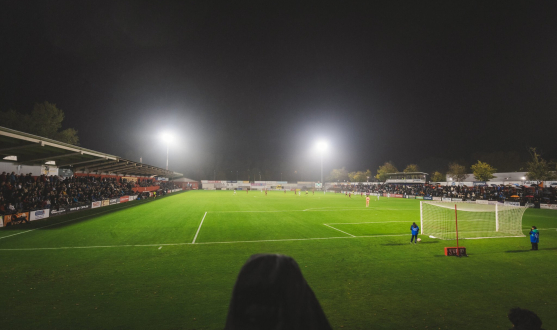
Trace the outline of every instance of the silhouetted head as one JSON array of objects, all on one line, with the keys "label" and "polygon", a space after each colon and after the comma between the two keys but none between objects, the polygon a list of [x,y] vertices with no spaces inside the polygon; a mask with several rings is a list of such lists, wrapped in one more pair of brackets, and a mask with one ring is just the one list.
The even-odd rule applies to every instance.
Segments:
[{"label": "silhouetted head", "polygon": [[228,313],[225,330],[256,329],[331,329],[329,324],[313,292],[305,280],[295,260],[290,257],[282,255],[258,254],[250,257],[239,273],[233,292]]},{"label": "silhouetted head", "polygon": [[509,319],[516,329],[531,330],[541,330],[542,322],[540,318],[533,312],[529,310],[525,309],[518,308],[514,308],[509,311],[508,316]]}]

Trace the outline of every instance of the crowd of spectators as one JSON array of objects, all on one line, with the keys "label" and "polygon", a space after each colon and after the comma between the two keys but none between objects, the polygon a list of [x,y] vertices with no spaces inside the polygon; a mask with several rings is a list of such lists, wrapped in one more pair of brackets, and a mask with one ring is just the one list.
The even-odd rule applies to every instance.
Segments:
[{"label": "crowd of spectators", "polygon": [[369,185],[357,184],[355,185],[343,185],[337,186],[337,189],[344,190],[352,190],[356,192],[361,192],[408,195],[438,197],[462,198],[464,200],[487,200],[504,202],[505,201],[515,201],[523,203],[557,203],[557,187],[553,186],[547,187],[542,187],[538,185],[519,186],[515,185],[495,185],[467,186],[463,185],[447,186],[424,184],[377,184]]},{"label": "crowd of spectators", "polygon": [[175,188],[171,182],[157,182],[153,180],[145,180],[140,182],[130,181],[120,178],[102,178],[91,176],[77,176],[67,177],[42,175],[38,177],[27,174],[20,174],[1,172],[0,177],[0,214],[6,214],[50,208],[55,209],[68,206],[77,205],[129,195],[135,195],[133,188],[138,186],[145,187],[160,186],[159,194],[164,194],[166,190]]}]

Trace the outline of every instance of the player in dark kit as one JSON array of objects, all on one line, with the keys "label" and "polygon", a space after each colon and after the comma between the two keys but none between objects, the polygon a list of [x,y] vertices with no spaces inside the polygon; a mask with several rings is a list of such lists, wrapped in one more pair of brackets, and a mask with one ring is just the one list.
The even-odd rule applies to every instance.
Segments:
[{"label": "player in dark kit", "polygon": [[539,232],[536,227],[537,226],[532,226],[531,230],[529,234],[530,235],[530,239],[532,246],[531,250],[538,250],[539,236]]},{"label": "player in dark kit", "polygon": [[[411,225],[410,230],[411,228],[412,237],[410,242],[412,245],[413,241],[414,241],[414,244],[417,244],[419,228],[416,224],[415,222]],[[415,239],[415,242],[414,240]]]}]

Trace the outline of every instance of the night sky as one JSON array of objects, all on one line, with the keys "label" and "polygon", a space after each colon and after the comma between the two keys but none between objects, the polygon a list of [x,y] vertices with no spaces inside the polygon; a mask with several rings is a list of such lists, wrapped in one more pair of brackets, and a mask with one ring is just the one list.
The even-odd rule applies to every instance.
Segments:
[{"label": "night sky", "polygon": [[373,170],[389,159],[401,170],[409,163],[418,163],[424,171],[444,170],[449,161],[474,162],[482,155],[497,152],[527,160],[529,147],[537,147],[546,160],[557,159],[557,5],[552,1],[365,1],[355,2],[219,1],[0,1],[0,110],[30,111],[35,102],[51,101],[66,113],[65,126],[79,130],[80,146],[163,167],[166,159],[165,145],[157,138],[162,131],[171,130],[180,135],[178,143],[170,147],[170,169],[197,179],[212,179],[215,174],[224,179],[247,179],[247,170],[263,172],[263,179],[281,180],[316,180],[319,176],[319,159],[311,149],[319,138],[330,142],[330,152],[325,159],[325,172],[344,166],[349,170]]}]

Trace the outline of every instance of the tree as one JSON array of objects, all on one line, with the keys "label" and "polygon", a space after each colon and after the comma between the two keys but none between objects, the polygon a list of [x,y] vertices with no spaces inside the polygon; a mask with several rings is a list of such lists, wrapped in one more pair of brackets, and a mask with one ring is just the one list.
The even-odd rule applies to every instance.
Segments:
[{"label": "tree", "polygon": [[497,170],[487,163],[483,162],[482,162],[478,160],[478,162],[470,167],[477,181],[487,181],[493,178],[494,178],[493,172],[494,174]]},{"label": "tree", "polygon": [[387,178],[387,174],[390,173],[394,173],[398,172],[398,169],[389,161],[390,162],[385,162],[384,165],[380,166],[377,171],[377,175],[375,176],[379,181],[384,182]]},{"label": "tree", "polygon": [[349,176],[350,181],[355,182],[366,182],[371,176],[371,172],[369,169],[365,172],[361,171],[353,172],[348,173],[348,178]]},{"label": "tree", "polygon": [[62,142],[77,145],[79,141],[76,130],[72,128],[61,130],[64,117],[64,112],[56,107],[56,105],[45,101],[42,103],[35,103],[31,114],[25,114],[14,110],[0,111],[0,122],[6,127]]},{"label": "tree", "polygon": [[456,163],[450,163],[449,165],[449,169],[447,173],[447,175],[453,179],[454,180],[459,182],[465,179],[467,175],[466,172],[466,167],[462,165],[460,165]]},{"label": "tree", "polygon": [[348,173],[344,167],[340,169],[334,169],[332,170],[327,178],[327,181],[348,181],[349,179]]},{"label": "tree", "polygon": [[413,172],[418,172],[419,170],[418,165],[414,164],[410,164],[402,171],[406,173]]},{"label": "tree", "polygon": [[436,171],[432,174],[431,179],[431,181],[438,182],[442,182],[446,181],[446,176],[441,173],[442,172]]},{"label": "tree", "polygon": [[556,175],[550,171],[551,164],[542,158],[540,154],[537,153],[536,148],[530,148],[530,153],[532,157],[532,161],[527,162],[527,178],[532,181],[546,181],[555,179]]}]

